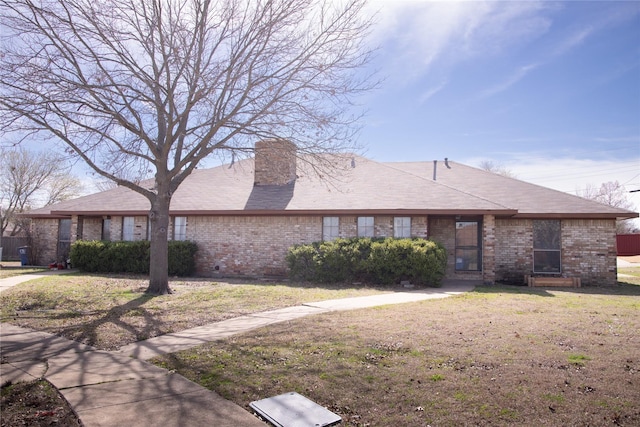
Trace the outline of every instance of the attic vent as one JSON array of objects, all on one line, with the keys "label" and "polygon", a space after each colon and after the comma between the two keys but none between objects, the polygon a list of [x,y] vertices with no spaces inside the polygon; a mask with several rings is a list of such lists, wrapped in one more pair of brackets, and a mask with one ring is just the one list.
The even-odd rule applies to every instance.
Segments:
[{"label": "attic vent", "polygon": [[296,145],[286,140],[275,140],[263,140],[256,143],[255,148],[255,168],[254,185],[285,185],[293,182],[296,178]]}]

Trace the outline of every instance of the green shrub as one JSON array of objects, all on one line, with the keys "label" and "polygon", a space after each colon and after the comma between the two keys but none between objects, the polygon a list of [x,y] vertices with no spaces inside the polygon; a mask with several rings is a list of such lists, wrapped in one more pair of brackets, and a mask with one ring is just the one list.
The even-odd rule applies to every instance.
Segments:
[{"label": "green shrub", "polygon": [[99,241],[76,241],[71,247],[70,253],[71,265],[84,271],[95,272],[107,272],[110,268],[104,264],[105,257],[103,255],[107,242]]},{"label": "green shrub", "polygon": [[317,273],[317,248],[313,245],[297,245],[290,248],[286,257],[286,260],[289,267],[290,276],[303,281],[310,281],[315,280]]},{"label": "green shrub", "polygon": [[[74,267],[87,272],[104,273],[123,273],[148,274],[150,261],[150,241],[138,241],[132,242],[126,241],[77,241],[72,246],[70,254],[71,263]],[[195,272],[195,255],[198,246],[193,242],[183,241],[169,241],[168,274],[172,276],[192,276]]]},{"label": "green shrub", "polygon": [[446,265],[446,252],[443,246],[435,242],[422,239],[402,239],[384,238],[378,239],[360,238],[316,242],[304,245],[297,245],[289,249],[287,261],[291,278],[295,280],[315,281],[329,283],[362,280],[378,284],[392,284],[404,280],[409,280],[413,283],[438,286],[444,276]]},{"label": "green shrub", "polygon": [[198,249],[195,242],[185,241],[170,241],[168,249],[169,254],[168,265],[168,269],[169,275],[176,276],[192,276],[195,272],[195,255]]}]

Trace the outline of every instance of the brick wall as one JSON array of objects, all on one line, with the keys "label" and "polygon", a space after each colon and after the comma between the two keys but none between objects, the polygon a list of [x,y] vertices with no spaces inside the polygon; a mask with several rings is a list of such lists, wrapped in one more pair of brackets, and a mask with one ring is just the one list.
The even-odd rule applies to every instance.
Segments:
[{"label": "brick wall", "polygon": [[236,217],[222,216],[210,217],[188,217],[187,239],[197,243],[199,249],[197,255],[197,273],[206,277],[218,274],[229,275],[278,275],[286,273],[285,256],[289,247],[295,244],[308,243],[322,239],[322,216],[300,217],[270,217],[248,216]]},{"label": "brick wall", "polygon": [[255,172],[254,181],[256,185],[284,185],[293,182],[296,178],[296,147],[293,143],[283,140],[264,140],[258,141],[255,145]]},{"label": "brick wall", "polygon": [[82,236],[79,236],[84,240],[101,240],[102,236],[102,217],[86,217],[82,219]]},{"label": "brick wall", "polygon": [[33,239],[33,244],[34,248],[31,248],[32,254],[35,255],[35,262],[39,265],[47,265],[53,262],[57,261],[57,248],[59,219],[33,219],[31,226],[31,231]]},{"label": "brick wall", "polygon": [[587,284],[614,285],[617,279],[616,225],[614,220],[562,220],[562,244],[563,248],[562,257],[563,274],[567,277],[582,277],[582,285]]},{"label": "brick wall", "polygon": [[[225,275],[273,275],[286,273],[285,257],[289,246],[321,240],[322,235],[322,216],[290,216],[285,217],[251,216],[234,217],[228,216],[192,216],[187,219],[187,239],[198,243],[197,273],[204,276]],[[483,222],[483,272],[455,272],[455,217],[412,217],[412,236],[435,239],[445,246],[448,256],[446,277],[451,278],[520,283],[524,283],[524,276],[533,273],[533,221],[528,219],[495,219],[491,216],[485,216]],[[562,256],[562,275],[566,277],[580,277],[584,285],[609,285],[617,283],[615,220],[561,220]],[[45,265],[56,260],[58,219],[34,219],[31,227],[38,244],[34,250],[39,264]],[[375,236],[380,237],[393,236],[393,216],[377,216],[374,220]],[[84,218],[81,229],[85,240],[99,238],[101,218]],[[357,236],[357,216],[341,216],[340,221],[340,237],[348,238]],[[135,240],[146,239],[147,216],[135,217]],[[111,234],[113,241],[121,238],[122,217],[111,217]]]},{"label": "brick wall", "polygon": [[493,284],[496,279],[496,273],[495,269],[496,265],[496,220],[494,215],[484,215],[482,225],[482,234],[483,238],[482,247],[483,276],[482,279],[484,283]]},{"label": "brick wall", "polygon": [[[561,265],[563,277],[580,277],[583,285],[612,285],[616,283],[617,277],[615,237],[615,220],[579,220],[561,220]],[[497,219],[496,224],[496,280],[515,283],[524,283],[524,276],[533,273],[533,221],[522,219]]]},{"label": "brick wall", "polygon": [[496,219],[495,236],[496,241],[495,258],[496,280],[502,282],[523,284],[525,275],[531,274],[533,267],[533,234],[532,221],[523,219]]},{"label": "brick wall", "polygon": [[[322,239],[322,216],[263,217],[259,216],[233,217],[196,217],[188,217],[187,239],[198,243],[197,268],[198,273],[205,276],[218,274],[277,275],[286,274],[286,265],[285,258],[288,248],[296,244],[309,243]],[[339,236],[343,238],[355,237],[357,233],[357,216],[340,216],[339,221]],[[393,216],[381,216],[374,218],[375,237],[393,236]],[[412,234],[423,238],[427,233],[427,217],[412,217]]]}]

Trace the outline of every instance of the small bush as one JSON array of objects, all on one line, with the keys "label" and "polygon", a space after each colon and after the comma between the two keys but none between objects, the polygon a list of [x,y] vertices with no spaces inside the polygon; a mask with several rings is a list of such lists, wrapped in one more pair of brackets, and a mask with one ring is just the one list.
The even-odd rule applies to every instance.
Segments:
[{"label": "small bush", "polygon": [[443,246],[435,242],[422,239],[387,239],[353,238],[351,239],[339,239],[295,246],[289,249],[287,260],[291,279],[332,283],[359,280],[380,284],[393,284],[405,279],[417,284],[439,285],[444,276],[446,264],[446,252]]},{"label": "small bush", "polygon": [[[150,241],[142,241],[129,242],[121,241],[77,241],[72,246],[70,256],[72,265],[76,268],[87,272],[104,273],[121,273],[148,274],[150,262]],[[195,255],[198,246],[193,242],[183,241],[170,241],[169,245],[168,274],[174,276],[189,276],[195,274]]]},{"label": "small bush", "polygon": [[290,276],[305,281],[313,281],[317,275],[317,262],[316,260],[318,251],[316,245],[298,245],[289,249],[286,259],[290,272]]},{"label": "small bush", "polygon": [[168,249],[169,254],[168,267],[169,275],[176,276],[192,276],[195,272],[195,255],[198,249],[196,243],[188,241],[170,241]]}]

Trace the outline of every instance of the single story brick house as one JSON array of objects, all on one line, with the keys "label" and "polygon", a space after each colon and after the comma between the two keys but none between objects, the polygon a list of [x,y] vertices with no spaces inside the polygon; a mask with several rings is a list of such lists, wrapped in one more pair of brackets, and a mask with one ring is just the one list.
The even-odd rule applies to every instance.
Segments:
[{"label": "single story brick house", "polygon": [[[255,157],[205,170],[195,170],[174,195],[171,204],[171,239],[195,241],[198,245],[197,273],[206,277],[241,275],[284,275],[287,271],[285,255],[292,245],[342,237],[366,236],[421,237],[437,240],[446,246],[449,255],[446,278],[521,283],[530,275],[580,278],[583,284],[613,284],[617,281],[615,220],[637,217],[637,213],[610,207],[575,196],[492,173],[451,161],[379,162],[358,156],[335,156],[343,172],[330,181],[303,172],[290,143],[281,141],[262,141],[256,144]],[[70,243],[76,240],[147,240],[149,202],[142,196],[123,186],[32,211],[32,232],[37,237],[39,262],[45,264],[66,258]]]}]

